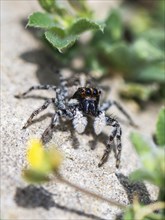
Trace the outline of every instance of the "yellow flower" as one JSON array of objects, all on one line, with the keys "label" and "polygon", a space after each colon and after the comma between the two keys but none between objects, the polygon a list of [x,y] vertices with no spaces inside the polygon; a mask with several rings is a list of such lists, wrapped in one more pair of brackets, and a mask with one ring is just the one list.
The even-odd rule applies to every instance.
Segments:
[{"label": "yellow flower", "polygon": [[47,174],[52,172],[57,171],[61,163],[63,158],[60,152],[54,147],[48,150],[46,149],[44,149],[44,147],[41,141],[37,139],[33,139],[29,141],[27,153],[27,160],[30,166],[30,169],[34,170],[38,172]]},{"label": "yellow flower", "polygon": [[33,139],[29,141],[27,153],[27,160],[30,166],[34,169],[39,169],[43,166],[44,156],[44,150],[42,144],[43,143],[39,140],[37,139]]},{"label": "yellow flower", "polygon": [[49,161],[50,163],[52,168],[54,171],[58,169],[61,163],[62,163],[63,157],[61,153],[61,152],[54,148],[52,148],[48,151],[48,155]]}]

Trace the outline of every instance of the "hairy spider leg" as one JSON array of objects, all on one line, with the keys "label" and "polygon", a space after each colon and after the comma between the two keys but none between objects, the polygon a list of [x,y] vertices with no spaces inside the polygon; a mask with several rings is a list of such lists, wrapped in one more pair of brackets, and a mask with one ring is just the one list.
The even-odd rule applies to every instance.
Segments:
[{"label": "hairy spider leg", "polygon": [[116,168],[119,168],[120,163],[121,151],[122,147],[121,142],[121,137],[122,133],[121,132],[121,128],[117,120],[113,118],[109,117],[106,117],[106,125],[108,126],[112,126],[113,128],[113,129],[109,137],[107,145],[103,155],[99,164],[98,165],[99,167],[103,165],[107,160],[110,152],[111,152],[112,146],[112,145],[114,142],[115,137],[117,140],[117,146],[115,146],[117,151],[116,155],[115,153],[116,161]]},{"label": "hairy spider leg", "polygon": [[52,90],[56,91],[56,86],[52,85],[36,85],[38,86],[33,86],[31,87],[25,92],[21,94],[17,95],[14,96],[17,98],[22,98],[28,94],[30,92],[34,90]]},{"label": "hairy spider leg", "polygon": [[51,134],[55,126],[59,125],[59,112],[56,112],[53,116],[51,122],[47,128],[46,128],[41,137],[42,142],[44,143],[47,136]]},{"label": "hairy spider leg", "polygon": [[73,119],[73,113],[67,109],[62,109],[64,110],[59,110],[53,115],[52,120],[50,124],[46,129],[43,134],[42,133],[41,139],[44,144],[45,141],[47,136],[52,133],[53,129],[60,124],[60,117],[65,117],[65,118],[70,120]]},{"label": "hairy spider leg", "polygon": [[31,124],[32,120],[34,117],[35,116],[37,115],[48,107],[51,103],[55,103],[55,98],[50,98],[52,99],[47,99],[43,105],[33,112],[25,124],[22,129],[25,129],[26,128]]},{"label": "hairy spider leg", "polygon": [[137,127],[137,125],[135,124],[130,116],[118,102],[114,101],[106,101],[108,102],[104,102],[100,108],[101,111],[107,111],[111,106],[115,105],[123,114],[124,116],[125,114],[125,117],[129,120],[129,124],[135,127]]},{"label": "hairy spider leg", "polygon": [[115,155],[116,159],[116,168],[119,168],[121,155],[122,146],[121,141],[122,131],[120,125],[119,128],[118,127],[116,137],[117,143],[117,147],[116,145],[117,149],[117,154]]}]

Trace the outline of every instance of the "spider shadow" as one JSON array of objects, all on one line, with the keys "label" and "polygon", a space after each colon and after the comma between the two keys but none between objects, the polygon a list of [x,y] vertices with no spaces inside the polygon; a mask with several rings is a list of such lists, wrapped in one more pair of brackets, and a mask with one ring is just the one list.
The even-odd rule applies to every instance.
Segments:
[{"label": "spider shadow", "polygon": [[[108,140],[108,135],[106,135],[106,134],[102,132],[100,135],[96,135],[93,128],[93,123],[92,125],[91,120],[85,130],[85,131],[82,135],[92,136],[93,140],[90,140],[88,144],[89,144],[90,149],[93,150],[96,148],[99,143],[101,143],[105,145],[106,145],[106,141]],[[74,149],[80,148],[78,147],[81,145],[77,137],[77,133],[74,129],[72,123],[70,121],[66,121],[68,122],[65,122],[65,130],[70,131],[70,140]],[[112,145],[112,149],[114,152],[115,154],[115,150]]]},{"label": "spider shadow", "polygon": [[[49,117],[50,118],[52,118],[53,114],[51,113],[47,113],[43,115],[38,118],[34,119],[32,122],[32,124],[40,122],[44,120]],[[30,126],[30,125],[29,124],[29,126]]]},{"label": "spider shadow", "polygon": [[96,220],[106,220],[102,218],[93,214],[90,214],[83,211],[72,208],[62,205],[58,204],[54,199],[53,196],[57,195],[52,193],[51,193],[45,189],[41,186],[39,187],[32,185],[28,185],[27,187],[23,188],[17,187],[14,197],[14,200],[18,206],[29,209],[34,209],[40,207],[46,210],[51,210],[49,209],[54,208],[62,210],[65,212],[74,213],[72,214],[77,214],[78,216],[82,216],[88,218]]},{"label": "spider shadow", "polygon": [[[62,132],[66,131],[70,132],[70,134],[69,141],[70,141],[72,146],[74,149],[78,149],[81,144],[80,143],[78,139],[76,130],[74,129],[71,121],[64,121],[60,120],[60,125],[59,125],[51,130],[49,134],[47,135],[43,141],[45,144],[49,142],[52,139],[53,135],[56,131],[60,131]],[[91,150],[94,150],[98,144],[99,143],[103,143],[105,146],[105,139],[106,141],[108,140],[108,136],[106,134],[102,133],[99,135],[97,136],[94,132],[92,127],[91,129],[90,125],[82,135],[90,135],[94,138],[93,139],[92,141],[89,141],[89,146]],[[112,149],[114,150],[113,147]]]},{"label": "spider shadow", "polygon": [[[26,31],[28,30],[32,37],[40,41],[43,40],[43,43],[40,49],[33,49],[20,54],[20,58],[26,62],[28,63],[32,63],[37,65],[36,75],[41,85],[45,84],[54,85],[58,85],[59,83],[59,77],[58,70],[62,67],[61,65],[52,54],[53,54],[53,52],[50,44],[47,43],[45,39],[45,43],[47,44],[44,45],[44,43],[43,32],[40,30],[35,28],[29,27],[28,28]],[[23,28],[24,27],[27,25],[27,20],[21,20],[20,24]]]},{"label": "spider shadow", "polygon": [[[83,69],[77,70],[75,71],[72,65],[59,62],[59,60],[64,58],[65,54],[63,54],[63,56],[50,45],[43,37],[43,32],[40,30],[32,27],[28,27],[28,29],[25,29],[30,33],[32,37],[40,41],[43,43],[41,49],[31,50],[25,52],[20,55],[21,59],[29,63],[33,63],[38,65],[38,68],[36,72],[36,75],[39,80],[40,84],[54,84],[58,85],[59,81],[58,76],[59,75],[55,73],[61,68],[64,67],[71,69],[77,77],[79,77],[79,73],[86,73],[90,71],[84,67]],[[91,78],[91,82],[95,81],[95,84],[107,78],[107,76],[103,74],[103,75],[98,78],[99,79]],[[27,26],[27,20],[23,19],[22,19],[20,23],[23,28]],[[101,86],[102,89],[105,90],[109,89],[109,86]],[[55,53],[58,57],[58,61],[56,58]]]},{"label": "spider shadow", "polygon": [[33,63],[38,65],[37,66],[36,75],[39,81],[39,84],[43,85],[45,84],[54,85],[58,85],[59,83],[59,79],[58,68],[54,60],[47,51],[41,48],[41,49],[32,50],[25,52],[20,55],[20,58],[29,63]]},{"label": "spider shadow", "polygon": [[118,175],[116,172],[116,176],[120,183],[123,187],[127,194],[128,199],[131,204],[133,201],[134,194],[135,195],[137,195],[139,200],[142,204],[148,204],[152,202],[150,198],[149,192],[148,191],[144,183],[140,181],[131,181],[128,177],[123,175],[122,173],[118,173]]},{"label": "spider shadow", "polygon": [[[128,199],[131,205],[133,203],[133,199],[135,195],[138,197],[139,202],[145,205],[152,203],[152,200],[150,199],[150,195],[144,183],[140,181],[132,181],[126,176],[121,173],[116,173],[116,176],[120,183],[123,187],[127,195]],[[123,216],[123,213],[119,213],[116,217],[116,220],[121,220]]]}]

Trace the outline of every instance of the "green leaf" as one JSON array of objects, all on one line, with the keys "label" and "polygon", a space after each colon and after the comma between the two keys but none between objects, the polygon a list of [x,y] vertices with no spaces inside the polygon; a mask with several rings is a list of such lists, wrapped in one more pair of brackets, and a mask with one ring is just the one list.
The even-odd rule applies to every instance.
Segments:
[{"label": "green leaf", "polygon": [[143,156],[145,154],[150,153],[152,148],[151,147],[147,140],[145,140],[143,136],[138,133],[133,132],[130,137],[133,144],[134,145],[137,152],[141,157],[141,155]]},{"label": "green leaf", "polygon": [[135,181],[136,180],[147,180],[156,185],[163,188],[165,179],[164,178],[165,167],[164,154],[164,150],[155,146],[154,146],[152,142],[151,143],[145,139],[140,134],[136,133],[132,133],[131,135],[131,139],[134,145],[136,150],[140,157],[140,159],[142,163],[142,169],[136,171],[132,174],[131,174]]},{"label": "green leaf", "polygon": [[140,81],[147,82],[157,82],[161,84],[165,83],[165,65],[164,61],[162,62],[158,62],[149,64],[145,67],[143,67],[137,71],[136,79]]},{"label": "green leaf", "polygon": [[125,220],[133,220],[134,218],[134,211],[132,206],[129,206],[128,209],[127,207],[125,211],[122,219]]},{"label": "green leaf", "polygon": [[63,6],[59,4],[59,1],[53,0],[38,0],[42,8],[46,11],[53,14],[57,14],[61,16],[65,15],[66,13],[67,15],[67,11],[62,7]]},{"label": "green leaf", "polygon": [[122,97],[130,99],[134,99],[139,100],[144,102],[148,101],[153,94],[157,94],[155,93],[158,92],[159,87],[155,84],[151,85],[153,84],[147,85],[143,85],[139,83],[129,83],[125,84],[121,87],[120,92],[121,97]]},{"label": "green leaf", "polygon": [[133,172],[129,175],[129,178],[133,181],[142,181],[146,180],[154,184],[155,184],[156,180],[157,177],[154,175],[154,173],[148,171],[143,169],[144,168],[140,169],[139,169]]},{"label": "green leaf", "polygon": [[156,127],[156,138],[159,145],[161,146],[165,145],[165,107],[163,107],[160,111],[159,113],[157,122]]},{"label": "green leaf", "polygon": [[87,2],[86,0],[78,1],[72,0],[68,0],[69,3],[71,7],[75,10],[78,15],[78,16],[88,18],[92,18],[93,13],[91,9],[90,8],[89,6],[88,8]]},{"label": "green leaf", "polygon": [[110,40],[116,41],[121,40],[123,33],[123,24],[121,16],[119,12],[120,11],[113,9],[115,10],[112,10],[106,21],[106,24],[105,33],[109,39],[110,38],[112,39]]},{"label": "green leaf", "polygon": [[50,15],[46,13],[37,12],[33,13],[32,15],[30,15],[27,26],[35,27],[38,28],[42,28],[46,29],[54,27],[56,25]]},{"label": "green leaf", "polygon": [[53,8],[54,10],[55,4],[55,0],[38,0],[42,8],[48,12],[52,12]]},{"label": "green leaf", "polygon": [[156,150],[156,146],[149,140],[148,140],[141,135],[137,133],[131,133],[131,140],[134,145],[135,148],[137,152],[140,157],[140,159],[145,170],[146,168],[147,172],[155,173],[155,168],[158,167],[159,163],[158,165],[156,159],[158,156],[158,152]]},{"label": "green leaf", "polygon": [[66,35],[65,31],[63,29],[57,28],[53,28],[53,29],[46,31],[45,34],[46,39],[53,45],[53,47],[57,48],[60,51],[58,52],[63,52],[68,48],[72,46],[75,42],[77,40],[78,36],[74,35]]},{"label": "green leaf", "polygon": [[141,39],[136,40],[134,44],[133,44],[131,48],[133,52],[136,56],[139,61],[148,62],[159,61],[163,61],[164,53],[158,48],[153,46],[153,45],[143,38],[139,38]]},{"label": "green leaf", "polygon": [[81,11],[87,10],[86,0],[81,1],[69,0],[68,0],[69,4],[76,10]]},{"label": "green leaf", "polygon": [[140,38],[143,38],[148,42],[154,46],[162,50],[163,51],[164,51],[165,45],[164,30],[165,29],[157,28],[154,28],[150,29],[140,34]]},{"label": "green leaf", "polygon": [[130,72],[130,69],[132,65],[132,54],[131,54],[129,49],[126,43],[124,42],[115,43],[111,45],[112,44],[107,44],[107,42],[104,42],[100,44],[100,50],[106,58],[107,62],[108,60],[108,65],[113,67],[113,68],[118,70],[121,71]]},{"label": "green leaf", "polygon": [[47,182],[50,180],[46,174],[41,172],[38,172],[34,170],[30,169],[26,170],[23,170],[22,175],[23,178],[27,181],[31,183],[35,183],[37,184]]},{"label": "green leaf", "polygon": [[81,18],[79,19],[75,22],[74,22],[69,31],[69,33],[74,35],[78,35],[86,31],[91,30],[99,30],[103,32],[104,28],[104,25],[84,18]]},{"label": "green leaf", "polygon": [[139,10],[135,8],[134,13],[131,14],[133,15],[130,20],[130,25],[129,23],[130,27],[131,31],[132,31],[137,35],[142,33],[147,30],[151,27],[151,17],[149,13],[149,11],[145,10]]}]

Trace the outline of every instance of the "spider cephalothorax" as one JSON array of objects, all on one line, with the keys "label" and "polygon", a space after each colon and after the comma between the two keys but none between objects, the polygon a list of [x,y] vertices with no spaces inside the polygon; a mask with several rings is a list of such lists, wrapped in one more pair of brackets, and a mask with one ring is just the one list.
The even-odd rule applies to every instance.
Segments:
[{"label": "spider cephalothorax", "polygon": [[79,87],[75,93],[72,98],[75,99],[77,99],[79,102],[79,109],[83,112],[88,115],[96,116],[98,112],[98,107],[101,91],[95,88],[84,87]]},{"label": "spider cephalothorax", "polygon": [[100,134],[105,126],[111,126],[112,128],[107,143],[105,151],[103,155],[99,164],[97,165],[101,166],[106,161],[111,150],[115,143],[115,147],[116,167],[118,168],[120,163],[121,151],[122,147],[121,140],[121,136],[122,134],[120,125],[116,118],[106,115],[106,111],[113,105],[117,105],[116,106],[128,119],[131,125],[133,121],[123,108],[115,101],[106,101],[100,105],[100,97],[101,91],[93,87],[82,86],[77,88],[72,95],[69,95],[69,86],[66,80],[61,77],[61,84],[57,87],[53,85],[44,85],[34,86],[22,94],[15,97],[19,98],[23,97],[33,90],[53,90],[56,94],[56,98],[47,99],[43,105],[33,112],[23,127],[23,129],[27,128],[31,124],[34,117],[49,106],[49,104],[53,103],[55,108],[55,112],[53,116],[50,124],[44,132],[41,138],[44,141],[47,136],[53,129],[55,127],[60,124],[61,120],[59,119],[66,119],[72,121],[73,126],[75,130],[79,133],[83,133],[87,127],[89,116],[93,121],[93,128],[96,135]]}]

